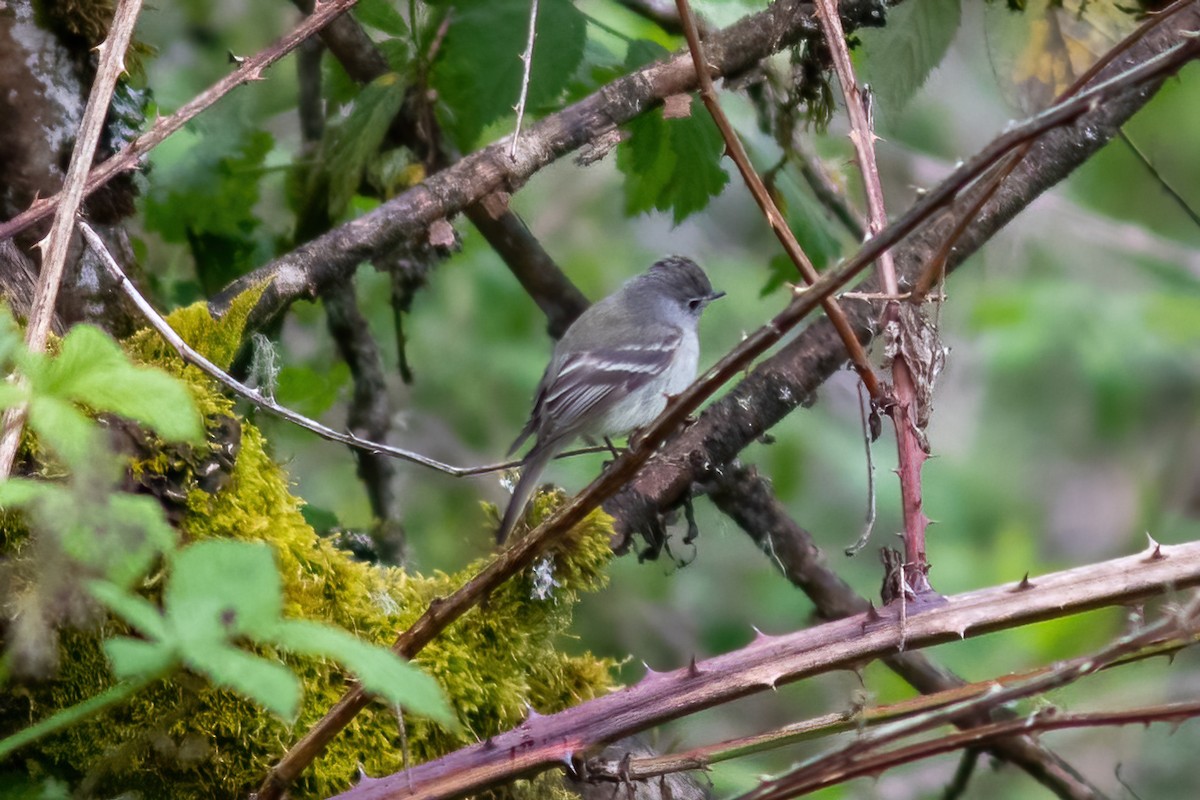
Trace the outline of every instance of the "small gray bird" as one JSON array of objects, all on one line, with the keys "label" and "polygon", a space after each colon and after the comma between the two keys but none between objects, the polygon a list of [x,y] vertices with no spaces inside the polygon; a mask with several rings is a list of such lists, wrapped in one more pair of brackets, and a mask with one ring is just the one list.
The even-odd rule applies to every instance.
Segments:
[{"label": "small gray bird", "polygon": [[622,435],[651,422],[664,410],[668,397],[680,393],[696,378],[699,350],[697,331],[699,318],[706,305],[725,294],[714,291],[705,273],[689,257],[671,256],[658,261],[644,273],[625,282],[617,291],[585,310],[560,338],[535,394],[532,415],[508,453],[514,453],[532,433],[538,438],[523,460],[520,477],[497,534],[497,542],[502,544],[525,507],[540,475],[547,463],[577,437],[604,437]]}]

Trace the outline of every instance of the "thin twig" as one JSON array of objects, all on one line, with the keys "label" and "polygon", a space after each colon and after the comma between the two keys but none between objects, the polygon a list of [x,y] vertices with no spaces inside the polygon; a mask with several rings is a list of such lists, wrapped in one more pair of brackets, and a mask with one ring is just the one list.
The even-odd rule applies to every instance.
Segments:
[{"label": "thin twig", "polygon": [[[921,466],[927,457],[918,429],[918,405],[916,380],[904,347],[898,340],[904,336],[897,303],[890,302],[885,306],[882,330],[896,329],[897,346],[890,360],[893,382],[894,403],[888,403],[885,409],[892,420],[896,435],[905,549],[905,581],[919,594],[931,590],[926,576],[925,533],[929,521],[922,508]],[[838,0],[816,0],[817,12],[843,93],[851,128],[850,135],[864,184],[868,210],[868,230],[871,237],[880,233],[889,225],[876,160],[872,123],[854,74],[838,9]],[[883,252],[878,263],[878,273],[884,292],[897,295],[900,290],[892,253]]]},{"label": "thin twig", "polygon": [[517,147],[526,106],[531,73],[532,59],[536,35],[539,0],[530,0],[530,15],[528,37],[526,47],[520,58],[523,64],[523,73],[518,102],[514,108],[517,114],[515,128],[510,144],[509,157],[515,159]]},{"label": "thin twig", "polygon": [[813,780],[781,788],[779,792],[742,794],[737,800],[785,800],[859,777],[876,776],[888,769],[910,765],[919,760],[964,749],[978,748],[998,739],[1021,733],[1034,734],[1053,730],[1138,725],[1146,726],[1156,722],[1177,724],[1200,716],[1200,700],[1116,711],[1065,713],[1053,710],[1048,713],[1035,712],[1023,718],[1003,721],[944,735],[885,752],[869,760],[830,772],[823,780]]},{"label": "thin twig", "polygon": [[[737,800],[780,800],[846,780],[859,774],[876,774],[882,769],[911,761],[895,758],[897,751],[873,753],[885,745],[951,722],[956,718],[1005,705],[1021,699],[1043,694],[1069,684],[1166,637],[1192,634],[1200,608],[1200,594],[1194,593],[1185,607],[1171,611],[1157,622],[1134,634],[1124,636],[1096,652],[1071,659],[1028,681],[1001,687],[982,695],[946,706],[917,718],[896,724],[876,733],[864,735],[836,751],[819,756],[789,773],[764,784],[741,796]],[[945,737],[946,742],[956,742],[954,747],[938,748],[937,753],[965,746],[957,742],[971,742],[999,735],[1025,731],[1037,718],[1036,712],[1033,717],[982,726]],[[912,746],[920,749],[928,743]]]},{"label": "thin twig", "polygon": [[[750,162],[744,147],[720,106],[689,0],[675,0],[697,75],[701,98],[721,133],[726,145],[726,152],[736,165],[746,185],[787,254],[805,281],[810,286],[816,282],[818,273],[802,249],[759,175]],[[822,306],[845,345],[848,357],[874,400],[882,403],[884,394],[864,349],[845,314],[834,298],[830,297],[822,301]]]},{"label": "thin twig", "polygon": [[[43,257],[25,336],[26,347],[33,352],[42,353],[54,317],[56,301],[65,267],[68,249],[73,235],[74,219],[85,193],[85,183],[108,112],[111,97],[119,77],[125,70],[124,58],[142,4],[141,0],[119,0],[106,40],[99,45],[100,59],[73,150],[50,232],[38,245],[42,249]],[[21,438],[26,412],[23,404],[10,409],[3,417],[3,431],[0,435],[0,480],[7,478],[12,469]]]},{"label": "thin twig", "polygon": [[[586,765],[586,775],[591,780],[620,782],[649,779],[673,772],[701,769],[720,762],[846,731],[873,728],[984,695],[1001,687],[1028,681],[1046,675],[1058,667],[1052,665],[969,683],[965,683],[884,706],[856,706],[841,712],[830,713],[760,733],[739,737],[670,754],[643,756],[618,760],[602,757],[590,758]],[[1198,635],[1168,637],[1104,665],[1105,670],[1175,653],[1197,643]]]},{"label": "thin twig", "polygon": [[864,444],[867,473],[867,510],[862,529],[856,542],[844,550],[845,556],[854,556],[866,546],[873,531],[877,515],[875,480],[875,468],[872,444],[877,433],[872,424],[877,425],[878,416],[868,397],[863,395],[863,386],[859,384],[858,391],[861,428]]},{"label": "thin twig", "polygon": [[[186,362],[193,364],[229,390],[260,408],[322,437],[369,453],[382,454],[430,468],[455,477],[477,476],[520,466],[520,461],[474,467],[456,467],[415,452],[360,438],[351,433],[339,432],[277,403],[259,391],[242,383],[214,364],[186,343],[171,327],[129,280],[96,233],[87,222],[79,221],[78,225],[92,250],[98,255],[110,274],[151,325]],[[568,451],[564,456],[580,455],[608,451],[603,447],[589,447]]]},{"label": "thin twig", "polygon": [[[84,185],[84,196],[89,195],[117,174],[135,167],[139,160],[165,139],[238,86],[263,79],[263,72],[309,37],[355,5],[358,0],[325,0],[316,6],[313,14],[307,17],[283,38],[254,55],[243,60],[235,70],[219,80],[169,116],[159,119],[149,131],[91,170]],[[62,192],[33,202],[28,209],[0,225],[0,240],[11,237],[52,213],[63,198]]]},{"label": "thin twig", "polygon": [[1119,137],[1165,192],[1195,225],[1200,226],[1200,215],[1178,191],[1173,187],[1156,167],[1145,153],[1135,144],[1122,127],[1118,133]]}]

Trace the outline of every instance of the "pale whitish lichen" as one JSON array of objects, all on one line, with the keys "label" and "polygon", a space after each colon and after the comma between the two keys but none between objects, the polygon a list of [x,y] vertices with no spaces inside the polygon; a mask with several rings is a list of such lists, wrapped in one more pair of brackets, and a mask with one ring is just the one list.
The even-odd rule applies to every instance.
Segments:
[{"label": "pale whitish lichen", "polygon": [[[40,83],[46,102],[57,108],[58,114],[53,118],[42,117],[39,122],[44,129],[45,139],[53,150],[65,149],[71,142],[84,109],[83,92],[68,54],[60,45],[54,35],[38,26],[35,20],[32,4],[26,0],[17,0],[9,3],[15,20],[10,30],[12,39],[26,51],[25,64],[33,78]],[[56,165],[50,165],[56,173],[62,174]]]}]

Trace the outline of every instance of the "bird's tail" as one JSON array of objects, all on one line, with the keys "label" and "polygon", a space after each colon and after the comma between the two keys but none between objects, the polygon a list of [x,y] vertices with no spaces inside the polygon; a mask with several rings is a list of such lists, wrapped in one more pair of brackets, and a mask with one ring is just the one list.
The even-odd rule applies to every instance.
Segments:
[{"label": "bird's tail", "polygon": [[525,458],[522,465],[521,473],[496,535],[497,544],[503,544],[516,522],[521,516],[537,484],[538,478],[557,450],[553,445],[545,446],[539,441]]}]

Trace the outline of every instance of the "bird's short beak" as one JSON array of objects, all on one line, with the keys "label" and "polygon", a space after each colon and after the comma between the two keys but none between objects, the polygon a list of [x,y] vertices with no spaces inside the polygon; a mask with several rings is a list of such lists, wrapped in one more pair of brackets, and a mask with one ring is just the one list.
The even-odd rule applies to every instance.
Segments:
[{"label": "bird's short beak", "polygon": [[723,291],[718,291],[710,294],[705,298],[705,302],[711,302],[715,300],[719,299],[725,296],[727,294]]}]

